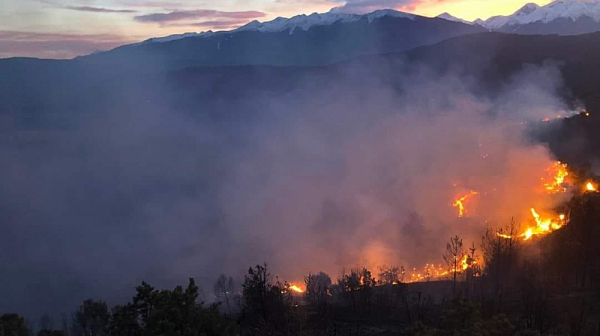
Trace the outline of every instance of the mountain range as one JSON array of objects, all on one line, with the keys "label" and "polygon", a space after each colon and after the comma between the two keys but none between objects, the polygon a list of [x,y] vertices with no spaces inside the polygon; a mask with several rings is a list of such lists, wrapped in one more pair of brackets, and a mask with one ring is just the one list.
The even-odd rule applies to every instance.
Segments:
[{"label": "mountain range", "polygon": [[486,28],[437,18],[430,18],[389,10],[383,10],[364,15],[340,14],[327,13],[297,16],[290,19],[276,19],[270,22],[262,23],[255,21],[235,30],[226,32],[207,32],[199,34],[190,33],[148,40],[142,43],[124,46],[109,51],[78,58],[77,62],[132,68],[171,69],[195,66],[250,65],[309,66],[330,64],[362,55],[401,52],[420,46],[433,44],[455,36],[483,32]]},{"label": "mountain range", "polygon": [[542,34],[574,35],[600,31],[600,1],[587,1],[560,0],[541,7],[533,3],[527,4],[510,16],[495,16],[485,20],[466,21],[447,13],[431,18],[390,10],[381,10],[362,15],[338,13],[299,15],[288,19],[280,18],[267,22],[253,21],[235,30],[218,32],[188,33],[150,39],[142,42],[78,58],[80,62],[127,68],[168,69],[178,69],[193,66],[254,65],[301,66],[326,65],[359,56],[402,52],[421,46],[434,44],[453,37],[488,31],[521,34]]},{"label": "mountain range", "polygon": [[561,0],[552,2],[542,7],[532,3],[527,4],[511,15],[507,16],[494,16],[484,21],[478,20],[474,23],[480,25],[492,31],[505,32],[521,34],[546,34],[573,35],[586,33],[600,31],[600,2],[596,1],[587,1]]}]

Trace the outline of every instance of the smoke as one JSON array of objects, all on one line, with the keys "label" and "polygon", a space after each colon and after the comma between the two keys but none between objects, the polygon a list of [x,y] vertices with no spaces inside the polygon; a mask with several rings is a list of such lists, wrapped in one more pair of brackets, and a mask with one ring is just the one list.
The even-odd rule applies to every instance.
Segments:
[{"label": "smoke", "polygon": [[[538,190],[540,177],[555,160],[547,148],[527,137],[527,124],[565,112],[567,108],[555,95],[562,85],[558,71],[551,65],[527,69],[491,95],[474,94],[475,79],[452,74],[439,75],[412,65],[404,67],[400,77],[381,78],[375,70],[352,63],[335,69],[336,75],[303,75],[286,95],[246,88],[246,94],[239,96],[228,93],[204,104],[193,104],[161,86],[156,92],[120,87],[109,95],[115,103],[90,108],[68,127],[9,128],[2,142],[3,160],[0,164],[3,181],[0,206],[4,231],[0,238],[0,268],[3,298],[0,309],[40,316],[43,312],[70,312],[85,298],[106,299],[111,305],[131,298],[134,287],[143,279],[160,288],[173,286],[193,275],[208,289],[221,272],[233,275],[239,283],[248,267],[265,261],[280,278],[297,281],[310,272],[324,271],[335,276],[343,267],[394,265],[418,267],[428,262],[440,262],[446,240],[457,234],[477,246],[482,233],[489,225],[504,225],[513,217],[522,222],[528,220],[530,205],[548,211],[561,201]],[[458,218],[453,199],[472,190],[480,192],[469,205],[467,217]]]},{"label": "smoke", "polygon": [[[247,255],[247,263],[268,260],[276,272],[292,279],[302,279],[303,274],[322,270],[335,274],[344,267],[364,265],[373,269],[382,265],[422,266],[428,262],[440,263],[445,243],[451,236],[460,235],[470,247],[472,241],[478,247],[482,233],[488,226],[506,226],[513,217],[524,224],[529,224],[531,206],[550,211],[563,198],[546,195],[540,182],[555,161],[546,146],[533,142],[527,135],[528,123],[559,114],[565,115],[566,107],[553,94],[560,86],[560,78],[554,67],[537,67],[515,76],[507,87],[494,98],[474,96],[460,77],[449,75],[439,78],[418,71],[403,83],[398,97],[388,87],[367,81],[364,86],[369,92],[356,92],[344,86],[343,92],[330,92],[314,98],[310,107],[281,117],[273,116],[272,124],[258,129],[252,145],[256,152],[240,162],[232,180],[222,190],[222,202],[238,211],[227,212],[227,223],[233,223],[238,240],[270,247],[257,255]],[[480,192],[470,203],[467,218],[458,218],[454,200],[472,190]],[[542,86],[537,84],[540,77],[545,79]]]}]

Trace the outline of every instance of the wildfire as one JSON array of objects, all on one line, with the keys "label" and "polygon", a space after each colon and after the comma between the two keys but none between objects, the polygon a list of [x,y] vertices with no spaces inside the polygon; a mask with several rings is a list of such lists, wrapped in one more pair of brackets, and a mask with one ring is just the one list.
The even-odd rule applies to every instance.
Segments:
[{"label": "wildfire", "polygon": [[291,284],[289,287],[290,290],[297,293],[304,293],[304,290],[297,286],[298,285]]},{"label": "wildfire", "polygon": [[458,215],[460,217],[465,217],[467,214],[466,205],[467,201],[470,197],[478,194],[478,192],[474,191],[470,191],[469,193],[461,197],[457,198],[453,204],[452,203],[453,207],[457,207],[459,212]]},{"label": "wildfire", "polygon": [[599,191],[596,189],[598,188],[596,184],[594,182],[590,181],[588,181],[585,186],[584,192],[595,192]]},{"label": "wildfire", "polygon": [[[558,215],[556,218],[544,218],[534,209],[536,208],[531,208],[530,211],[537,226],[527,228],[524,233],[523,233],[515,237],[521,238],[526,241],[531,239],[533,236],[544,235],[557,230],[561,228],[565,225],[565,215],[563,214]],[[512,239],[514,236],[498,233],[497,232],[497,236],[507,239]]]},{"label": "wildfire", "polygon": [[528,229],[526,232],[525,240],[529,239],[534,235],[541,235],[560,229],[564,224],[564,220],[565,216],[562,214],[558,216],[559,217],[554,219],[550,218],[542,218],[533,207],[530,211],[536,222],[536,227]]},{"label": "wildfire", "polygon": [[429,281],[433,279],[437,279],[442,278],[450,274],[450,271],[445,269],[440,265],[436,266],[433,264],[426,264],[424,268],[420,270],[413,268],[409,282],[416,282]]},{"label": "wildfire", "polygon": [[[543,184],[546,191],[552,194],[565,192],[567,190],[564,186],[566,179],[569,175],[566,164],[557,161],[549,168],[547,170],[551,177],[550,181],[546,182]],[[541,181],[546,181],[543,177]]]},{"label": "wildfire", "polygon": [[453,275],[455,270],[457,274],[461,274],[465,272],[470,268],[472,268],[477,265],[477,261],[470,257],[469,255],[465,254],[457,263],[456,269],[452,266],[445,268],[442,265],[426,264],[423,269],[419,270],[414,267],[409,282],[419,282],[426,281],[443,279],[449,276]]}]

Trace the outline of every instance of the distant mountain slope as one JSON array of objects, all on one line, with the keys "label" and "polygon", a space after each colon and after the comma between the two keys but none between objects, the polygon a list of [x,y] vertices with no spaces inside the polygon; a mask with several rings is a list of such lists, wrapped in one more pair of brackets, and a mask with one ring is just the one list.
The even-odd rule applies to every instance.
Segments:
[{"label": "distant mountain slope", "polygon": [[420,47],[402,54],[389,55],[386,57],[425,64],[436,72],[456,70],[464,74],[478,78],[492,88],[496,83],[508,80],[512,75],[531,63],[539,65],[549,62],[558,66],[565,81],[567,91],[565,94],[584,102],[588,107],[600,112],[600,48],[600,32],[573,36],[541,35],[521,35],[498,33],[485,33],[458,37],[447,40],[435,45]]},{"label": "distant mountain slope", "polygon": [[[242,124],[261,115],[265,102],[275,98],[302,105],[306,109],[317,108],[320,101],[313,99],[333,88],[341,94],[360,95],[363,88],[371,83],[393,90],[400,90],[411,82],[410,73],[422,69],[433,76],[454,73],[467,78],[464,83],[483,96],[492,95],[511,83],[512,77],[527,67],[548,63],[556,65],[564,79],[564,89],[559,93],[566,101],[582,103],[592,112],[592,117],[585,120],[586,124],[573,127],[562,142],[552,144],[553,150],[571,161],[592,159],[600,161],[600,133],[596,132],[600,125],[600,33],[572,36],[542,35],[513,35],[501,33],[480,33],[452,38],[433,45],[419,47],[406,52],[364,56],[327,66],[300,67],[296,66],[210,66],[187,68],[173,71],[147,72],[129,62],[117,67],[95,66],[87,62],[22,59],[0,60],[0,116],[23,128],[54,127],[63,128],[86,117],[122,110],[146,110],[150,109],[195,115],[208,118],[220,124]],[[568,140],[577,136],[580,131],[585,142],[573,148]]]},{"label": "distant mountain slope", "polygon": [[552,2],[545,6],[541,7],[533,3],[527,4],[510,16],[496,16],[479,23],[484,27],[490,30],[502,32],[507,32],[521,34],[548,34],[571,35],[581,34],[600,31],[600,1],[586,1],[563,0]]},{"label": "distant mountain slope", "polygon": [[[173,99],[174,104],[188,104],[193,108],[214,100],[231,100],[274,90],[281,94],[294,90],[295,82],[305,80],[309,73],[313,77],[309,80],[317,91],[325,87],[335,80],[346,81],[337,74],[347,73],[349,69],[361,69],[377,76],[393,87],[395,82],[401,79],[406,68],[421,65],[437,74],[453,71],[476,79],[478,90],[492,92],[529,64],[542,64],[549,62],[557,65],[565,81],[564,97],[569,100],[577,100],[585,103],[587,107],[600,112],[600,65],[600,33],[572,36],[540,35],[513,35],[501,33],[481,33],[452,38],[436,44],[416,48],[406,52],[364,56],[332,65],[312,67],[273,67],[245,66],[197,67],[152,73],[136,66],[135,58],[118,66],[107,67],[101,62],[99,66],[81,61],[44,61],[29,59],[0,60],[0,97],[3,102],[3,109],[19,113],[25,109],[43,113],[39,108],[51,104],[54,111],[76,110],[74,105],[79,102],[78,107],[107,105],[98,90],[110,91],[117,90],[116,82],[129,84],[122,89],[127,92],[133,87],[143,93],[145,87],[159,82],[156,76],[167,76],[173,85],[161,90],[160,96],[150,95],[155,99],[159,98],[169,100],[179,95],[178,91],[189,92],[189,97]],[[350,87],[360,87],[360,80],[356,83],[349,83]],[[185,47],[190,38],[179,40]],[[161,46],[168,46],[176,41],[157,44]],[[52,97],[51,101],[40,97]]]},{"label": "distant mountain slope", "polygon": [[455,36],[483,32],[483,28],[436,18],[427,18],[394,11],[381,11],[361,16],[334,14],[327,16],[305,16],[284,21],[278,20],[266,24],[252,23],[235,31],[209,34],[173,39],[158,39],[165,42],[144,43],[120,47],[111,51],[79,58],[83,62],[119,66],[134,67],[181,68],[191,66],[249,65],[276,65],[280,66],[297,65],[308,66],[329,64],[361,55],[406,51],[415,47],[436,43]]}]

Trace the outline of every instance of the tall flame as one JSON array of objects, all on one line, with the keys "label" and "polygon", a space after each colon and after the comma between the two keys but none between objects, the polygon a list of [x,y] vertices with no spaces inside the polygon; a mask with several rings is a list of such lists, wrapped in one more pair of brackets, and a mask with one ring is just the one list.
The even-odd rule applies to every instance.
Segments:
[{"label": "tall flame", "polygon": [[497,236],[507,239],[517,238],[521,238],[526,241],[530,239],[535,236],[544,235],[560,229],[565,225],[565,215],[563,214],[558,215],[556,218],[545,218],[541,216],[535,209],[536,208],[531,208],[530,211],[537,226],[532,227],[528,227],[523,233],[516,236],[506,235],[508,234],[497,233]]},{"label": "tall flame", "polygon": [[[548,216],[542,217],[534,207],[530,207],[530,212],[536,225],[528,227],[521,234],[514,236],[498,232],[497,236],[505,239],[520,238],[524,240],[530,240],[533,236],[544,235],[559,229],[565,225],[565,214],[560,214],[556,216]],[[550,176],[546,178],[542,177],[543,187],[546,192],[550,194],[564,193],[568,190],[565,186],[566,181],[569,174],[566,164],[557,161],[550,167],[546,170]],[[588,182],[588,186],[586,188],[590,191],[595,190],[595,186],[592,182]]]},{"label": "tall flame", "polygon": [[454,206],[452,207],[457,207],[459,212],[458,215],[460,217],[465,217],[467,214],[466,203],[467,201],[470,197],[478,194],[478,192],[474,191],[470,191],[469,193],[461,197],[458,197],[452,205]]}]

